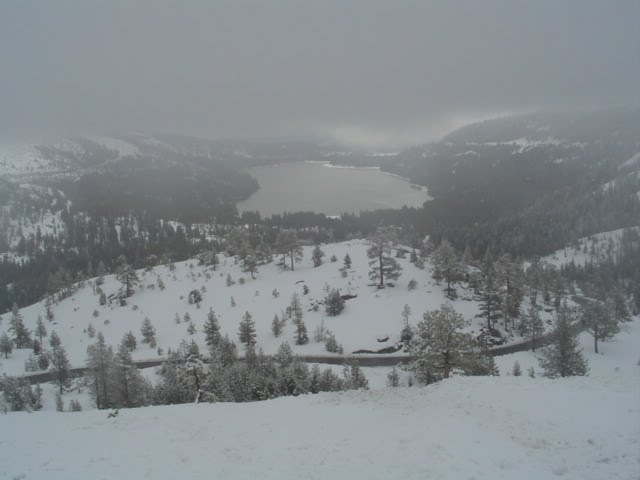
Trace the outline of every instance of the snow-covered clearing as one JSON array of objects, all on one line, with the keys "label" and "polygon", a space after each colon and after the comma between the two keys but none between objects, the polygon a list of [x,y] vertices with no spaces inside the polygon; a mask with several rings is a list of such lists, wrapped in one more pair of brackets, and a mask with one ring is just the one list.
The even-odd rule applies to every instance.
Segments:
[{"label": "snow-covered clearing", "polygon": [[[45,322],[48,330],[56,330],[73,366],[81,366],[85,363],[87,346],[96,340],[88,337],[86,330],[90,323],[105,336],[107,343],[116,347],[126,332],[131,331],[138,337],[138,348],[133,354],[135,360],[158,358],[157,349],[141,343],[140,328],[145,317],[149,317],[157,332],[157,345],[165,351],[177,348],[182,339],[197,341],[202,351],[206,351],[203,327],[209,308],[213,307],[220,321],[222,332],[237,342],[238,325],[247,310],[256,322],[257,346],[267,353],[275,353],[282,342],[288,341],[299,355],[327,354],[324,344],[313,341],[313,332],[321,325],[333,332],[346,353],[361,349],[377,350],[399,342],[403,321],[401,313],[405,304],[411,308],[410,323],[415,326],[425,311],[437,309],[446,301],[442,285],[436,285],[431,276],[433,267],[428,263],[423,271],[404,258],[397,259],[404,271],[394,287],[378,291],[368,278],[367,243],[359,240],[322,246],[326,254],[324,264],[314,269],[311,259],[311,247],[305,247],[303,261],[295,266],[295,271],[282,271],[273,263],[262,267],[254,280],[231,258],[220,255],[221,264],[217,271],[197,265],[197,260],[176,263],[174,272],[167,266],[156,267],[152,272],[137,271],[142,281],[135,294],[127,299],[128,305],[120,308],[115,300],[109,305],[99,306],[99,297],[88,284],[54,307],[55,318],[53,322]],[[306,345],[294,345],[295,326],[288,320],[281,336],[275,339],[270,327],[274,315],[282,316],[294,292],[299,293],[304,309],[304,318],[311,342]],[[459,299],[452,303],[456,310],[472,321],[469,330],[477,334],[486,321],[477,317],[478,305],[471,292],[458,285]],[[338,288],[342,294],[358,295],[346,302],[345,312],[335,317],[327,317],[321,304],[316,312],[311,308],[327,295],[326,287]],[[0,358],[0,373],[19,374],[24,372],[24,362],[30,350],[15,350],[9,359]],[[38,315],[45,316],[44,304],[40,303],[21,309],[27,327],[34,331]],[[102,287],[107,296],[115,294],[122,285],[112,276],[107,276]],[[189,291],[205,287],[201,308],[187,302]],[[347,252],[353,260],[352,267],[345,279],[338,271]],[[196,327],[196,333],[189,336],[184,318],[187,312]],[[0,326],[0,334],[8,329],[11,313],[6,313]],[[417,281],[417,289],[409,291],[407,285],[412,278]],[[236,283],[231,286],[225,286],[228,273]],[[162,291],[156,284],[159,275],[166,288]],[[336,263],[328,261],[333,254],[339,259]],[[275,288],[279,294],[277,298],[271,294]],[[546,320],[552,313],[542,312]],[[237,305],[231,307],[231,296]],[[245,278],[245,284],[241,286],[240,278]],[[310,291],[304,295],[305,284]],[[176,313],[181,323],[175,321]],[[388,337],[386,342],[378,341]]]},{"label": "snow-covered clearing", "polygon": [[[589,337],[582,335],[591,369],[590,376],[552,380],[504,375],[497,377],[456,377],[428,387],[376,388],[366,391],[311,395],[244,404],[210,404],[152,407],[120,411],[116,418],[108,418],[106,410],[71,413],[44,412],[0,414],[0,478],[94,479],[133,478],[172,479],[176,478],[275,479],[303,478],[388,479],[460,478],[467,479],[637,479],[640,475],[640,350],[640,321],[637,317],[600,355],[588,353]],[[525,369],[532,356],[527,352],[516,355]],[[516,356],[500,358],[502,369],[508,369]]]}]

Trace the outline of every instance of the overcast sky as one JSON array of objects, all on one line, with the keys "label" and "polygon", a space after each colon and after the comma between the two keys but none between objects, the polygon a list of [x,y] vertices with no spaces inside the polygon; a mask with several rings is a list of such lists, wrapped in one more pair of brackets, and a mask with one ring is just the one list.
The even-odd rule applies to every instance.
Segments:
[{"label": "overcast sky", "polygon": [[465,122],[502,114],[551,108],[569,110],[640,104],[640,0],[622,1],[383,1],[294,0],[290,1],[96,1],[90,0],[62,1],[0,0],[0,136],[133,130],[174,132],[209,137],[287,137],[317,135],[360,144],[409,144],[432,139]]}]

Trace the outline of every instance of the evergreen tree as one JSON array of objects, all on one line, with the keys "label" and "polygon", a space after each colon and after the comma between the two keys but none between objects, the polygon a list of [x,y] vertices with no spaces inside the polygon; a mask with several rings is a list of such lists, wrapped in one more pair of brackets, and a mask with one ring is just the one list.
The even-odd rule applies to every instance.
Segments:
[{"label": "evergreen tree", "polygon": [[447,240],[443,239],[439,247],[434,253],[434,269],[433,278],[438,281],[443,280],[447,283],[447,287],[445,291],[448,298],[452,299],[456,299],[456,292],[453,285],[462,279],[462,267],[455,250]]},{"label": "evergreen tree", "polygon": [[352,265],[352,261],[350,255],[347,253],[344,258],[343,261],[343,267],[345,270],[349,270],[350,269]]},{"label": "evergreen tree", "polygon": [[395,388],[399,386],[400,382],[400,378],[399,373],[396,367],[394,366],[387,376],[386,385],[390,387]]},{"label": "evergreen tree", "polygon": [[322,259],[325,255],[325,252],[320,249],[319,245],[318,246],[317,244],[312,252],[312,259],[314,267],[315,268],[321,266],[323,262]]},{"label": "evergreen tree", "polygon": [[280,346],[275,356],[275,359],[280,368],[288,368],[292,364],[294,360],[294,356],[293,351],[290,346],[288,342],[283,342]]},{"label": "evergreen tree", "polygon": [[336,316],[340,314],[344,310],[345,306],[345,301],[342,297],[337,289],[332,289],[325,299],[325,311],[328,316]]},{"label": "evergreen tree", "polygon": [[44,308],[45,306],[45,317],[50,323],[55,317],[55,315],[53,309],[53,299],[51,295],[48,295],[45,299]]},{"label": "evergreen tree", "polygon": [[0,338],[0,353],[5,355],[5,359],[7,359],[9,354],[11,354],[13,349],[13,345],[12,342],[5,332],[4,331],[2,335]]},{"label": "evergreen tree", "polygon": [[302,319],[303,315],[302,305],[298,294],[294,292],[292,295],[290,303],[289,310],[294,317],[294,321],[298,321]]},{"label": "evergreen tree", "polygon": [[520,313],[520,309],[524,293],[522,281],[524,274],[522,270],[521,261],[513,260],[510,254],[505,254],[499,259],[498,266],[498,276],[503,286],[502,297],[502,309],[504,317],[504,322],[507,332],[510,327],[515,328],[515,319],[519,317]]},{"label": "evergreen tree", "polygon": [[538,306],[533,303],[531,303],[530,307],[527,312],[527,313],[523,319],[523,322],[525,326],[524,330],[528,335],[532,342],[532,349],[535,353],[536,346],[536,342],[544,333],[544,324],[540,316]]},{"label": "evergreen tree", "polygon": [[344,366],[343,371],[344,385],[344,389],[368,389],[368,381],[366,377],[360,368],[358,363],[354,361],[353,363],[348,364]]},{"label": "evergreen tree", "polygon": [[116,405],[127,408],[138,407],[146,404],[146,398],[145,391],[147,390],[146,383],[133,361],[130,348],[123,341],[119,347],[118,352],[113,361],[114,393]]},{"label": "evergreen tree", "polygon": [[215,347],[219,343],[221,338],[220,327],[219,322],[216,315],[212,308],[210,308],[204,325],[203,330],[205,334],[205,341],[207,346],[211,347]]},{"label": "evergreen tree", "polygon": [[293,272],[294,268],[294,262],[298,262],[301,261],[303,254],[303,250],[295,230],[282,230],[277,235],[275,249],[279,255],[282,255],[282,266],[285,270],[287,267],[286,257],[289,256],[290,262],[290,267]]},{"label": "evergreen tree", "polygon": [[190,335],[194,335],[196,332],[196,327],[194,323],[190,321],[188,324],[187,329],[187,333]]},{"label": "evergreen tree", "polygon": [[407,346],[412,339],[414,334],[409,322],[409,320],[411,313],[410,307],[407,305],[405,305],[402,312],[403,322],[403,328],[401,332],[401,341]]},{"label": "evergreen tree", "polygon": [[565,302],[561,307],[556,314],[555,325],[554,329],[552,333],[553,343],[544,349],[539,360],[541,366],[545,372],[545,376],[552,378],[563,377],[577,375],[586,375],[588,371],[587,363],[582,354],[582,352],[579,348],[579,343],[571,328],[573,317]]},{"label": "evergreen tree", "polygon": [[54,330],[50,337],[50,344],[52,348],[50,355],[50,366],[59,389],[60,394],[62,394],[64,388],[68,388],[70,385],[70,364],[65,349],[62,347],[61,342]]},{"label": "evergreen tree", "polygon": [[516,360],[514,363],[512,370],[512,375],[515,376],[521,376],[522,373],[520,365],[518,361]]},{"label": "evergreen tree", "polygon": [[23,318],[17,305],[14,303],[12,310],[12,315],[9,322],[9,327],[8,331],[12,334],[12,339],[16,348],[29,348],[31,345],[31,334],[24,324]]},{"label": "evergreen tree", "polygon": [[307,344],[309,340],[306,326],[304,322],[301,317],[294,320],[296,340],[296,344],[299,345]]},{"label": "evergreen tree", "polygon": [[43,341],[42,339],[47,336],[47,331],[43,320],[41,316],[39,315],[38,314],[37,324],[35,334],[38,338],[40,342],[41,345]]},{"label": "evergreen tree", "polygon": [[125,257],[122,254],[117,260],[116,279],[123,284],[122,297],[125,298],[129,298],[134,292],[134,286],[140,282],[136,272],[127,262]]},{"label": "evergreen tree", "polygon": [[283,326],[281,320],[279,319],[277,314],[275,314],[272,323],[272,331],[273,335],[277,338],[282,332]]},{"label": "evergreen tree", "polygon": [[135,335],[130,331],[124,334],[122,341],[122,345],[123,345],[131,352],[135,351],[137,347],[137,341]]},{"label": "evergreen tree", "polygon": [[418,323],[414,336],[410,344],[410,351],[415,360],[407,367],[427,384],[449,377],[452,372],[457,369],[464,369],[465,355],[471,355],[474,341],[470,335],[461,331],[469,323],[448,304],[444,304],[440,309],[425,313],[422,321]]},{"label": "evergreen tree", "polygon": [[494,322],[501,317],[501,299],[499,281],[492,254],[489,248],[485,255],[481,271],[480,292],[480,316],[487,318],[487,329],[489,333],[492,331]]},{"label": "evergreen tree", "polygon": [[95,332],[95,327],[90,323],[87,328],[87,334],[89,338],[93,338],[95,336],[96,330]]},{"label": "evergreen tree", "polygon": [[604,304],[598,301],[592,301],[583,307],[581,321],[586,327],[588,332],[594,339],[594,351],[598,354],[598,341],[607,341],[617,334],[620,330],[617,322],[610,309]]},{"label": "evergreen tree", "polygon": [[229,272],[226,277],[226,282],[225,282],[227,287],[229,287],[235,284],[235,282],[232,278]]},{"label": "evergreen tree", "polygon": [[238,333],[240,342],[248,348],[256,343],[255,323],[250,313],[247,311],[243,317],[239,325],[239,333]]},{"label": "evergreen tree", "polygon": [[98,409],[103,409],[113,407],[113,380],[112,376],[114,356],[111,346],[107,346],[103,333],[98,333],[95,343],[87,347],[87,366],[90,382],[91,394]]},{"label": "evergreen tree", "polygon": [[385,280],[397,280],[401,273],[401,267],[392,255],[392,251],[393,247],[396,242],[396,236],[394,230],[387,228],[378,228],[375,234],[369,238],[369,246],[367,253],[370,269],[369,276],[372,281],[377,281],[379,289],[385,288]]},{"label": "evergreen tree", "polygon": [[145,316],[141,329],[141,334],[143,338],[142,343],[147,343],[150,347],[155,348],[156,344],[156,337],[155,339],[156,332],[149,318]]}]

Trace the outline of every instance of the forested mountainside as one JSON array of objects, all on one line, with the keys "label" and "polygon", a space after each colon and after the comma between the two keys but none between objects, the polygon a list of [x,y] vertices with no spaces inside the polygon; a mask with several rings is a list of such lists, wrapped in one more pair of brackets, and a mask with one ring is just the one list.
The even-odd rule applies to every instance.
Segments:
[{"label": "forested mountainside", "polygon": [[[219,248],[226,235],[238,225],[250,225],[254,233],[273,248],[278,230],[294,229],[305,244],[367,237],[381,225],[400,227],[404,244],[420,248],[426,235],[436,247],[445,237],[460,253],[468,247],[474,256],[481,256],[490,247],[495,254],[509,253],[527,258],[545,255],[587,235],[638,225],[640,217],[640,111],[618,110],[604,112],[575,114],[538,114],[496,119],[464,127],[433,144],[409,149],[396,155],[375,155],[349,151],[340,147],[299,142],[210,141],[176,135],[129,134],[106,137],[81,137],[28,146],[19,151],[4,149],[0,157],[0,217],[0,312],[9,310],[14,302],[23,307],[44,297],[50,278],[63,269],[72,279],[89,273],[101,261],[110,272],[121,254],[136,267],[147,266],[150,256],[178,261],[186,259],[204,249]],[[374,165],[427,186],[433,198],[422,207],[375,211],[333,218],[310,212],[297,212],[264,219],[256,213],[237,214],[236,204],[259,187],[244,167],[282,162],[320,160],[351,165]]]}]

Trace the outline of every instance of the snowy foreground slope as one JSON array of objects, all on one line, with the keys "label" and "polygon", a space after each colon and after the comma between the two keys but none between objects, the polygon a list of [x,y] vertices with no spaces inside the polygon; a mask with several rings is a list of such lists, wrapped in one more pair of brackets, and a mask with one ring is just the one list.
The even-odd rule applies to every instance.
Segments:
[{"label": "snowy foreground slope", "polygon": [[71,413],[40,412],[29,414],[22,412],[0,415],[0,478],[97,479],[153,478],[157,480],[182,478],[269,479],[365,479],[550,479],[636,479],[640,477],[640,320],[636,317],[598,356],[590,352],[588,335],[580,335],[592,371],[589,376],[553,380],[505,375],[516,357],[525,368],[534,364],[534,356],[526,352],[499,358],[502,377],[456,377],[428,387],[376,388],[371,390],[289,397],[247,404],[201,404],[121,410],[116,418],[108,418],[106,410]]}]

